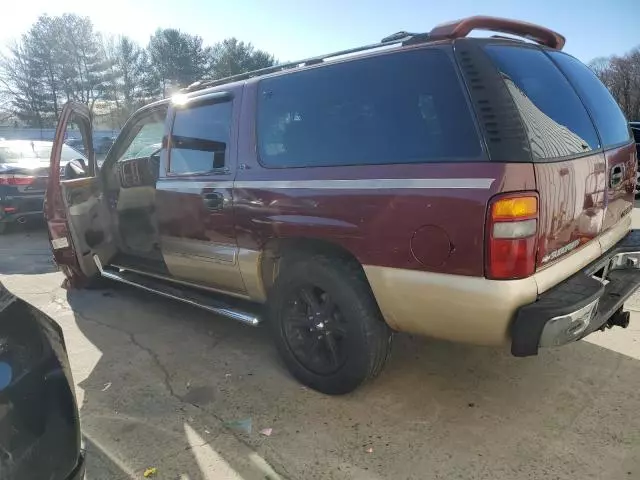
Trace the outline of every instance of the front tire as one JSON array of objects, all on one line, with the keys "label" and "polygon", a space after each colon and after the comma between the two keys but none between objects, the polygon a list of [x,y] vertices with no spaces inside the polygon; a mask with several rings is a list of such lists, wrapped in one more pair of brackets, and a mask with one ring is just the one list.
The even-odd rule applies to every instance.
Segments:
[{"label": "front tire", "polygon": [[382,369],[390,352],[392,333],[383,319],[361,268],[354,262],[322,255],[285,259],[279,274],[270,293],[268,305],[270,323],[277,349],[293,376],[305,385],[326,394],[344,394],[352,391],[365,381],[376,376]]}]

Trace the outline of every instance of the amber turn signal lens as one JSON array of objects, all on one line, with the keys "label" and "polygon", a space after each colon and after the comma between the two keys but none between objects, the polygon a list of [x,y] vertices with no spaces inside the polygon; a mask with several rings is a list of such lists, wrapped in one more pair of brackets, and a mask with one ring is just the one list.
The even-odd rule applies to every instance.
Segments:
[{"label": "amber turn signal lens", "polygon": [[531,217],[537,215],[537,197],[522,197],[504,198],[496,201],[492,206],[492,220],[500,220],[519,219]]}]

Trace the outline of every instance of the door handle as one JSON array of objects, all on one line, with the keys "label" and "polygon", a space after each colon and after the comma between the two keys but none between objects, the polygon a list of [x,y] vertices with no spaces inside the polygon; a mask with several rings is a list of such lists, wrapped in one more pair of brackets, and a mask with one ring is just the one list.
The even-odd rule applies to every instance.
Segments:
[{"label": "door handle", "polygon": [[201,195],[205,206],[208,210],[213,211],[222,211],[224,204],[224,197],[222,193],[216,192],[206,192]]}]

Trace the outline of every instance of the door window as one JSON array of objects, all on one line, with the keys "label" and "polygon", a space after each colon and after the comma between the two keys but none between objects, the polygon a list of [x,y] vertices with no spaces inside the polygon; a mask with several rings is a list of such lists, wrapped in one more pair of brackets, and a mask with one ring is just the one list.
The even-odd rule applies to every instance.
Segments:
[{"label": "door window", "polygon": [[232,111],[232,102],[227,102],[190,106],[176,111],[172,130],[169,166],[169,173],[181,175],[195,173],[200,174],[224,168],[228,151]]},{"label": "door window", "polygon": [[164,129],[164,115],[161,117],[154,115],[143,120],[142,124],[137,127],[138,131],[125,151],[118,159],[118,161],[127,160],[133,158],[138,158],[147,157],[161,148]]}]

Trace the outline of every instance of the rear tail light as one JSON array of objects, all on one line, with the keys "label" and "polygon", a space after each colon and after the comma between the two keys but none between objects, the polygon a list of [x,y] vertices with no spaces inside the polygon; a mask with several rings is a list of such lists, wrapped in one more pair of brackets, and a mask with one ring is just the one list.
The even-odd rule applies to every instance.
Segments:
[{"label": "rear tail light", "polygon": [[11,185],[15,186],[28,185],[32,184],[36,177],[27,175],[0,175],[0,185]]},{"label": "rear tail light", "polygon": [[524,278],[534,273],[536,262],[536,247],[538,224],[538,196],[534,193],[522,193],[496,197],[490,202],[487,219],[486,266],[486,277],[493,279],[513,279]]}]

